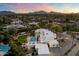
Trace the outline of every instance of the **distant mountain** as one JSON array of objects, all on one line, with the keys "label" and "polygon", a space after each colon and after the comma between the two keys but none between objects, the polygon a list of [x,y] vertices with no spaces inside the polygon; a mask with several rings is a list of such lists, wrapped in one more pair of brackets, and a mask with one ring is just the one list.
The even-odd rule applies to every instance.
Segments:
[{"label": "distant mountain", "polygon": [[[37,11],[33,12],[29,12],[28,14],[34,15],[35,14],[49,14],[56,15],[61,14],[63,13],[56,12],[52,12],[40,11]],[[0,11],[0,15],[9,15],[18,14],[16,13],[11,11]],[[17,13],[19,14],[20,14],[22,13]],[[27,14],[26,12],[25,14]]]},{"label": "distant mountain", "polygon": [[52,12],[54,11],[49,12],[43,11],[38,11],[34,12],[27,13],[29,14],[48,14],[57,15],[62,14],[64,13],[56,12]]},{"label": "distant mountain", "polygon": [[29,14],[48,14],[48,12],[44,11],[38,11],[34,12],[30,12]]},{"label": "distant mountain", "polygon": [[12,15],[16,13],[9,11],[0,11],[0,15]]},{"label": "distant mountain", "polygon": [[61,14],[59,12],[55,12],[51,11],[50,14]]}]

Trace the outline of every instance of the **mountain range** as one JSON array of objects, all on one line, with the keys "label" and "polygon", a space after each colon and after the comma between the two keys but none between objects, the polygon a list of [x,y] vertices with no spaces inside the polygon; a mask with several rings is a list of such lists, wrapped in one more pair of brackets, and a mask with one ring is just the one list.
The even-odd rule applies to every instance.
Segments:
[{"label": "mountain range", "polygon": [[16,14],[16,13],[9,11],[0,11],[0,15],[11,15]]}]

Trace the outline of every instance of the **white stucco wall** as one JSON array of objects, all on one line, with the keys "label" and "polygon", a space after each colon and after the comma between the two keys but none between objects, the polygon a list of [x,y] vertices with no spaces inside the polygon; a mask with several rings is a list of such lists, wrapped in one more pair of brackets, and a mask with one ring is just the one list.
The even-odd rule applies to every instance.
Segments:
[{"label": "white stucco wall", "polygon": [[39,35],[41,36],[39,38],[40,42],[44,42],[49,43],[50,46],[52,47],[56,45],[56,46],[60,43],[54,38],[56,38],[56,34],[46,29],[37,29],[35,32],[35,37],[37,38],[38,34]]}]

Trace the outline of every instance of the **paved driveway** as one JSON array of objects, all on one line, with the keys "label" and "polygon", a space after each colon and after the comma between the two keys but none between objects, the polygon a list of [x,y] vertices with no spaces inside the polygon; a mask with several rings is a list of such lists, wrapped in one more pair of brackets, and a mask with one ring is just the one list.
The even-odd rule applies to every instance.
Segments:
[{"label": "paved driveway", "polygon": [[68,56],[75,56],[79,50],[79,41],[76,41],[76,45],[68,54]]},{"label": "paved driveway", "polygon": [[67,45],[62,48],[49,48],[50,52],[50,55],[53,56],[64,56],[66,52],[70,49],[71,49],[71,48],[75,43],[76,42],[71,43],[73,42],[68,42]]}]

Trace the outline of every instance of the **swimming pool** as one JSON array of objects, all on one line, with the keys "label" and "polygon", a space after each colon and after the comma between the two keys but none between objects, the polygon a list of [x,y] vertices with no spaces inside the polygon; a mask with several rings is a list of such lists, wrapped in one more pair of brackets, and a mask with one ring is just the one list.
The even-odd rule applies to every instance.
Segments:
[{"label": "swimming pool", "polygon": [[36,42],[38,40],[34,37],[30,37],[30,42]]},{"label": "swimming pool", "polygon": [[8,51],[9,49],[10,51],[10,47],[7,45],[0,45],[0,51],[7,53]]}]

